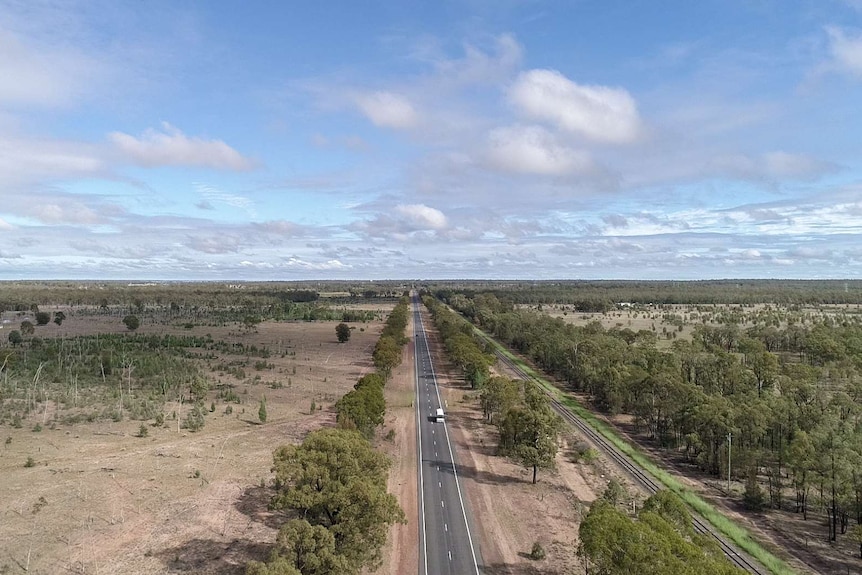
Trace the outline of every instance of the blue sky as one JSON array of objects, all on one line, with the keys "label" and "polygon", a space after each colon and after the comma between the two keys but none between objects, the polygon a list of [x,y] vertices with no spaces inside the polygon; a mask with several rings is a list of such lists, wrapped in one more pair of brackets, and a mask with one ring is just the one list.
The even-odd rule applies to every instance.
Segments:
[{"label": "blue sky", "polygon": [[698,279],[735,277],[862,278],[862,0],[620,1],[467,0],[456,2],[160,2],[0,0],[0,279],[38,278],[254,280],[428,278],[555,278]]}]

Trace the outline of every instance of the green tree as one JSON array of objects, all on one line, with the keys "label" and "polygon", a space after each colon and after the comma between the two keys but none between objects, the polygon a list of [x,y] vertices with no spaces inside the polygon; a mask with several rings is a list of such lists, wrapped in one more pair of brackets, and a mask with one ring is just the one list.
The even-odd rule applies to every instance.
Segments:
[{"label": "green tree", "polygon": [[602,495],[603,499],[616,506],[623,502],[627,499],[628,494],[623,486],[615,479],[611,479]]},{"label": "green tree", "polygon": [[483,411],[485,417],[488,422],[497,422],[507,411],[518,403],[519,397],[519,391],[518,384],[510,379],[505,377],[495,377],[488,380],[482,390],[480,397],[480,401]]},{"label": "green tree", "polygon": [[30,336],[35,332],[35,328],[32,322],[25,320],[20,325],[20,330],[21,334],[25,337]]},{"label": "green tree", "polygon": [[135,331],[140,326],[140,322],[139,318],[135,315],[127,315],[123,318],[122,322],[126,327],[130,331]]},{"label": "green tree", "polygon": [[257,331],[257,327],[262,321],[260,317],[255,315],[247,315],[242,319],[242,324],[245,330],[249,332],[253,331]]},{"label": "green tree", "polygon": [[35,313],[35,320],[37,325],[42,326],[46,325],[50,322],[51,318],[51,314],[49,312],[39,311]]},{"label": "green tree", "polygon": [[853,527],[851,531],[850,530],[851,539],[859,543],[860,558],[862,558],[862,524],[858,524]]},{"label": "green tree", "polygon": [[65,321],[66,317],[65,313],[61,311],[54,312],[54,316],[53,320],[55,324],[59,326],[62,325],[63,321]]},{"label": "green tree", "polygon": [[342,322],[337,325],[335,329],[337,337],[339,343],[343,343],[347,342],[350,338],[351,334],[351,329],[347,324]]},{"label": "green tree", "polygon": [[359,430],[366,437],[371,439],[376,428],[384,423],[385,407],[385,401],[382,384],[357,385],[356,389],[344,395],[335,405],[338,421],[341,426],[348,429],[354,428]]},{"label": "green tree", "polygon": [[255,561],[250,562],[246,568],[246,575],[304,575],[286,558],[276,556],[271,561],[266,563]]},{"label": "green tree", "polygon": [[[558,436],[562,420],[549,408],[546,398],[542,404],[535,399],[533,404],[509,409],[503,417],[499,426],[500,434],[500,452],[519,462],[522,466],[533,469],[532,484],[537,482],[537,471],[539,467],[548,468],[553,467],[558,447]],[[525,391],[536,384],[525,384]],[[525,393],[530,398],[530,391]]]},{"label": "green tree", "polygon": [[205,424],[205,411],[200,404],[196,404],[188,413],[184,421],[184,427],[190,431],[195,432],[203,428]]},{"label": "green tree", "polygon": [[261,398],[258,413],[259,419],[261,423],[266,423],[267,419],[267,415],[266,400],[265,396]]},{"label": "green tree", "polygon": [[304,575],[337,575],[350,572],[345,565],[344,558],[337,554],[335,546],[335,538],[330,530],[321,525],[312,525],[304,519],[292,519],[280,528],[277,538],[275,554],[286,559]]},{"label": "green tree", "polygon": [[23,342],[23,337],[20,331],[16,330],[11,330],[8,335],[8,340],[11,345],[16,346]]},{"label": "green tree", "polygon": [[387,377],[393,368],[400,364],[402,355],[402,346],[393,337],[383,336],[378,339],[372,356],[375,367]]},{"label": "green tree", "polygon": [[691,516],[686,505],[680,498],[670,491],[666,490],[660,490],[651,496],[645,501],[641,511],[644,512],[652,512],[658,514],[676,528],[683,535],[692,533],[692,521]]},{"label": "green tree", "polygon": [[794,434],[788,449],[788,464],[792,473],[796,496],[796,512],[803,512],[803,519],[807,520],[807,500],[810,487],[811,470],[814,464],[815,448],[807,433],[802,430],[797,430]]},{"label": "green tree", "polygon": [[386,483],[389,461],[384,454],[376,452],[359,432],[340,429],[323,429],[310,433],[300,446],[290,445],[281,447],[274,453],[274,468],[278,489],[273,501],[274,508],[295,510],[312,525],[325,527],[331,531],[335,541],[335,550],[352,574],[365,566],[372,570],[380,563],[380,551],[391,523],[406,521],[404,515],[394,496],[386,492]]}]

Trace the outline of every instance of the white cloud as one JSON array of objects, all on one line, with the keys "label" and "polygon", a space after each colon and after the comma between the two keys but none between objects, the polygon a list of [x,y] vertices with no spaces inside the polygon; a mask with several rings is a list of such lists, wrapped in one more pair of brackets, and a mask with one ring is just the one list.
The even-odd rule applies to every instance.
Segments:
[{"label": "white cloud", "polygon": [[767,175],[777,178],[787,178],[804,179],[819,176],[836,169],[834,165],[819,160],[810,156],[779,151],[775,151],[764,154],[762,160],[764,170]]},{"label": "white cloud", "polygon": [[286,220],[273,220],[254,224],[255,227],[267,233],[281,236],[294,237],[304,235],[306,231],[303,226]]},{"label": "white cloud", "polygon": [[31,46],[14,33],[0,27],[0,105],[25,106],[31,105],[46,106],[63,106],[84,92],[87,85],[91,83],[98,72],[98,62],[69,47]]},{"label": "white cloud", "polygon": [[252,218],[257,217],[253,200],[244,196],[228,193],[211,186],[200,183],[193,183],[197,192],[205,199],[196,206],[202,209],[210,210],[214,209],[212,202],[224,204],[230,207],[242,209]]},{"label": "white cloud", "polygon": [[146,167],[169,166],[191,166],[242,171],[252,169],[255,165],[254,161],[244,156],[221,140],[209,140],[196,137],[189,137],[167,122],[163,122],[161,131],[148,129],[139,138],[120,132],[114,132],[108,135],[109,140],[122,155],[134,163]]},{"label": "white cloud", "polygon": [[829,37],[829,47],[832,58],[832,64],[840,70],[858,76],[862,76],[862,32],[855,30],[851,32],[837,27],[827,27],[826,30]]},{"label": "white cloud", "polygon": [[561,176],[586,173],[596,168],[588,153],[572,149],[559,143],[553,135],[540,126],[511,126],[493,129],[488,136],[488,146],[486,154],[487,162],[495,169],[512,173],[532,174],[546,176]]},{"label": "white cloud", "polygon": [[1,218],[0,219],[0,230],[11,230],[15,228],[10,224]]},{"label": "white cloud", "polygon": [[417,124],[418,120],[417,114],[413,106],[407,98],[396,93],[385,91],[377,91],[377,92],[355,95],[355,102],[363,114],[377,126],[399,129],[411,128]]},{"label": "white cloud", "polygon": [[440,210],[421,204],[414,204],[410,205],[397,205],[394,211],[398,214],[411,226],[416,230],[439,230],[444,229],[447,225],[447,221],[446,217]]},{"label": "white cloud", "polygon": [[0,184],[10,185],[45,181],[71,177],[92,176],[104,171],[106,167],[96,150],[84,143],[49,140],[10,138],[0,137]]},{"label": "white cloud", "polygon": [[509,90],[509,98],[520,112],[531,119],[549,122],[562,129],[582,136],[594,141],[619,144],[633,142],[638,138],[642,130],[636,104],[630,94],[624,89],[601,86],[587,86],[576,84],[555,70],[536,69],[522,73]]},{"label": "white cloud", "polygon": [[436,81],[457,85],[468,85],[480,83],[491,83],[498,82],[509,76],[516,69],[520,66],[523,56],[523,48],[512,35],[502,34],[494,39],[494,46],[492,51],[486,51],[469,44],[464,45],[464,58],[449,59],[437,54],[433,54],[425,59],[432,61],[437,73]]},{"label": "white cloud", "polygon": [[284,265],[287,267],[296,267],[308,270],[316,270],[323,271],[336,270],[349,268],[353,266],[347,265],[336,259],[329,260],[324,262],[311,262],[294,256],[286,259]]},{"label": "white cloud", "polygon": [[222,234],[217,236],[188,236],[183,245],[195,251],[210,254],[238,253],[243,246],[243,243],[240,238],[234,235],[226,234]]}]

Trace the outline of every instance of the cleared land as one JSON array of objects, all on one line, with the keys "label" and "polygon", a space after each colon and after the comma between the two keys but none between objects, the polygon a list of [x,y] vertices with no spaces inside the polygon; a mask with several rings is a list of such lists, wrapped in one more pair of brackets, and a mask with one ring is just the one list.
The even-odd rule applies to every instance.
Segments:
[{"label": "cleared land", "polygon": [[[142,421],[125,419],[65,424],[52,421],[56,406],[49,402],[25,419],[21,428],[2,427],[5,445],[0,454],[0,573],[63,573],[168,573],[241,574],[248,559],[266,559],[281,519],[268,510],[273,449],[280,444],[299,441],[308,431],[335,422],[330,406],[364,374],[372,370],[371,353],[383,322],[356,323],[349,343],[338,344],[335,335],[335,322],[265,322],[249,333],[236,326],[186,328],[144,324],[138,331],[144,334],[211,335],[214,340],[272,349],[265,367],[254,368],[256,358],[220,352],[216,358],[198,360],[211,384],[205,407],[215,404],[215,412],[207,411],[204,429],[194,433],[179,428],[171,413],[185,414],[189,406],[167,402],[163,426],[146,421],[147,437],[138,437]],[[43,337],[125,332],[117,317],[76,317],[69,312],[63,325],[38,327],[37,335]],[[259,401],[266,396],[267,422],[261,425],[258,416]],[[218,399],[219,391],[228,388],[235,392],[239,402]],[[216,370],[216,365],[234,363],[232,372]],[[396,439],[411,432],[397,428]],[[44,422],[41,432],[32,428]],[[310,413],[312,401],[319,408]],[[24,467],[30,457],[34,466]]]}]

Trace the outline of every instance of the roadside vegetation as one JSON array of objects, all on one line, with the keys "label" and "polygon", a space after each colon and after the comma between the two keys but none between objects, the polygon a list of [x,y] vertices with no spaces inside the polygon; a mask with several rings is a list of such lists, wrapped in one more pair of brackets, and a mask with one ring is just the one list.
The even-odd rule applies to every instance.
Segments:
[{"label": "roadside vegetation", "polygon": [[[856,303],[837,307],[830,302],[858,298],[860,293],[837,289],[834,281],[825,292],[791,284],[756,283],[756,288],[777,287],[777,292],[743,290],[742,297],[758,301],[781,295],[811,302],[808,306],[679,304],[614,306],[613,311],[588,315],[579,324],[558,315],[561,309],[578,314],[569,304],[543,305],[528,298],[537,295],[543,300],[560,288],[481,292],[441,289],[435,295],[478,326],[555,377],[565,389],[581,396],[598,412],[615,420],[624,416],[638,437],[675,457],[683,470],[688,466],[715,478],[712,484],[753,512],[784,509],[823,526],[820,536],[829,541],[852,540],[853,524],[862,525],[862,378],[862,313]],[[786,569],[706,503],[674,481],[670,484],[688,503],[729,532],[776,572]],[[699,285],[689,284],[670,294],[686,302]],[[646,328],[632,329],[630,318],[638,317]],[[582,294],[572,293],[559,299],[573,301]],[[666,473],[658,472],[663,482],[673,481]],[[688,337],[676,338],[685,325]],[[725,488],[729,475],[731,491]]]},{"label": "roadside vegetation", "polygon": [[403,297],[390,314],[375,347],[373,358],[377,372],[363,376],[335,405],[338,428],[313,431],[300,445],[281,446],[274,452],[275,494],[271,508],[287,511],[289,519],[279,529],[275,547],[266,563],[254,561],[247,566],[247,575],[351,575],[380,566],[382,548],[390,526],[395,522],[406,523],[405,516],[395,497],[387,492],[387,477],[390,461],[385,455],[375,450],[371,442],[385,414],[384,387],[392,370],[401,360],[409,314],[409,298]]}]

